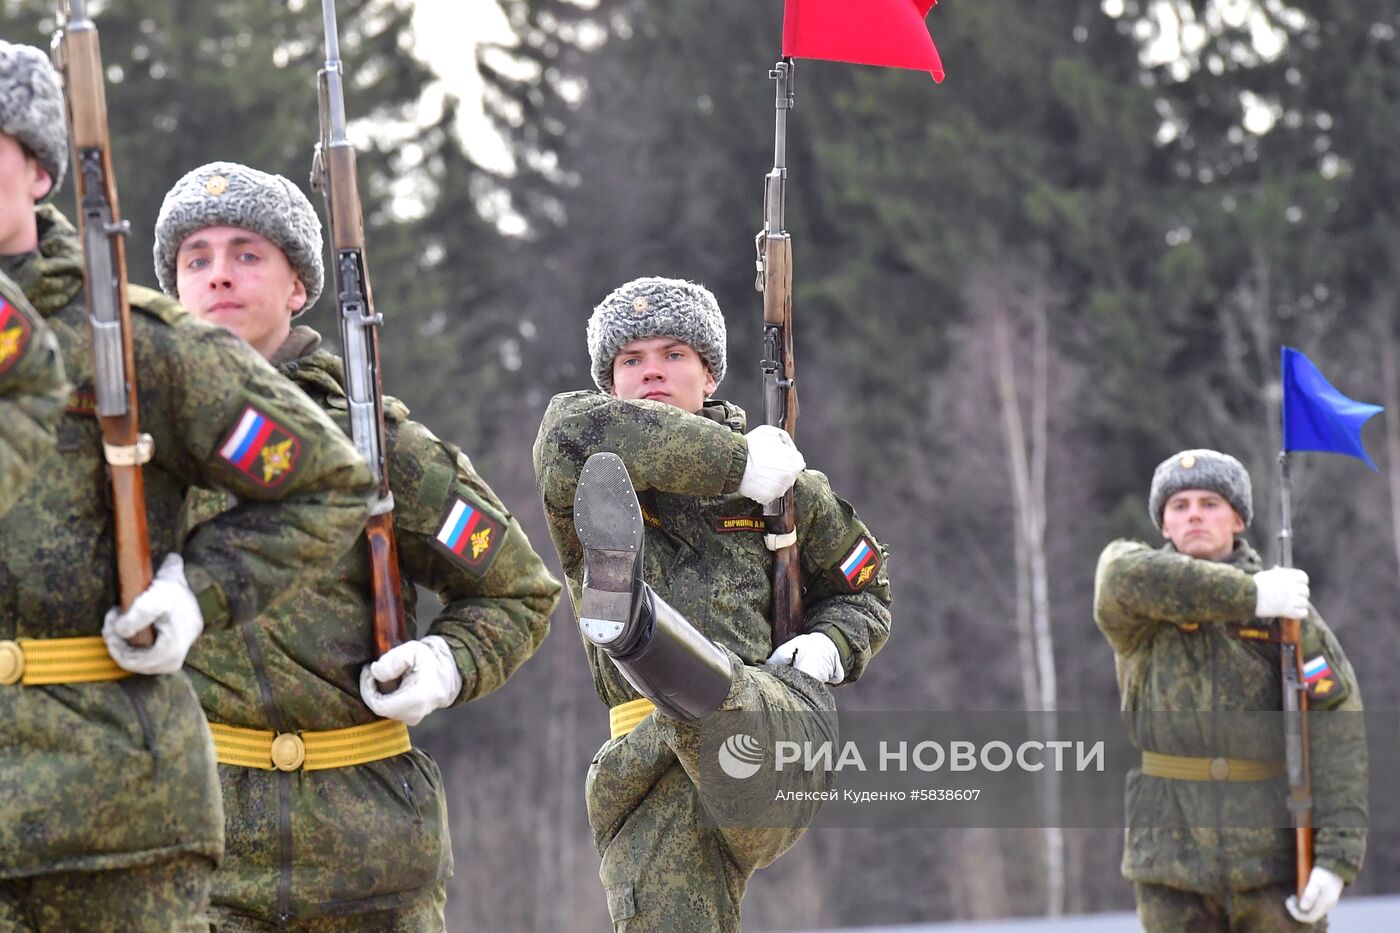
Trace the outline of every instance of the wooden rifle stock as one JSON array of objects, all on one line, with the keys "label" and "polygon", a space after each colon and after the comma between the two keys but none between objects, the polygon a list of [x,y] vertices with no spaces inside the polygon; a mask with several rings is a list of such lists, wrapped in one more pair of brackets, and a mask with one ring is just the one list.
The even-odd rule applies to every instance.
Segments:
[{"label": "wooden rifle stock", "polygon": [[[83,243],[86,299],[93,340],[93,365],[97,407],[111,487],[120,605],[124,611],[149,585],[153,577],[141,464],[151,457],[151,439],[140,432],[124,246],[128,225],[121,221],[113,169],[99,36],[82,0],[65,3],[66,25],[54,38],[53,51],[56,66],[63,75],[69,120],[79,227]],[[129,642],[141,648],[155,641],[152,627],[133,635]]]},{"label": "wooden rifle stock", "polygon": [[375,624],[374,637],[376,656],[381,656],[408,639],[406,615],[402,599],[402,585],[398,563],[396,541],[393,531],[392,514],[371,516],[367,523],[365,531],[370,553]]},{"label": "wooden rifle stock", "polygon": [[[763,250],[765,346],[765,368],[774,368],[764,377],[767,383],[777,376],[776,384],[765,387],[765,392],[777,392],[780,398],[777,406],[782,414],[768,419],[768,423],[783,428],[794,440],[798,409],[792,341],[792,258],[790,234],[765,234]],[[801,596],[800,561],[798,547],[795,542],[774,551],[773,578],[773,639],[775,647],[804,632]],[[796,525],[795,491],[791,488],[781,499],[777,514],[765,515],[767,535],[783,535],[794,533]]]}]

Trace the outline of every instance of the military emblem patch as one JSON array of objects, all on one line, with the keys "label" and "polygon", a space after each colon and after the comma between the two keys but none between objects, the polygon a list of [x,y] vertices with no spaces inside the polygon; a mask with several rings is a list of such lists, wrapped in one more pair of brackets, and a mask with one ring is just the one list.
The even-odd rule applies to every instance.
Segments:
[{"label": "military emblem patch", "polygon": [[0,373],[5,372],[20,358],[32,334],[32,329],[28,320],[12,305],[4,299],[0,297]]},{"label": "military emblem patch", "polygon": [[839,566],[840,572],[851,592],[856,592],[865,588],[877,573],[881,562],[879,551],[868,537],[861,536]]},{"label": "military emblem patch", "polygon": [[1339,684],[1339,680],[1324,655],[1319,655],[1305,662],[1303,670],[1304,681],[1306,685],[1309,696],[1315,699],[1324,699],[1334,694]]},{"label": "military emblem patch", "polygon": [[452,496],[434,537],[434,543],[458,563],[478,575],[485,574],[497,551],[504,532],[500,523],[488,515],[479,507],[458,496]]},{"label": "military emblem patch", "polygon": [[219,455],[241,472],[263,487],[271,488],[281,484],[294,472],[300,453],[300,439],[254,407],[248,406],[243,412],[231,434],[220,444]]},{"label": "military emblem patch", "polygon": [[715,531],[719,533],[727,533],[748,531],[749,532],[766,532],[766,523],[762,518],[749,516],[737,516],[735,517],[724,517],[716,518],[714,522]]}]

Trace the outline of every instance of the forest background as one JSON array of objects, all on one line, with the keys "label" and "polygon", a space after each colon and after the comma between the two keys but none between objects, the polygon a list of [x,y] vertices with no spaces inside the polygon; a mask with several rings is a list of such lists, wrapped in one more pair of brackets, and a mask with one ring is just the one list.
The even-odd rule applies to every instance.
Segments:
[{"label": "forest background", "polygon": [[[789,226],[794,235],[802,448],[893,551],[894,643],[838,701],[850,709],[1114,709],[1113,656],[1090,617],[1094,559],[1112,537],[1158,540],[1144,507],[1153,465],[1179,448],[1210,445],[1236,453],[1255,478],[1255,545],[1276,555],[1279,344],[1303,348],[1349,395],[1389,406],[1364,432],[1380,475],[1350,459],[1304,454],[1294,470],[1296,561],[1312,575],[1314,599],[1348,648],[1371,710],[1400,704],[1400,396],[1395,305],[1400,294],[1400,10],[1392,0],[947,0],[929,16],[949,78],[826,63],[800,63],[789,150]],[[515,38],[478,50],[486,106],[506,149],[489,169],[468,155],[456,100],[440,100],[433,70],[417,58],[410,0],[340,0],[340,19],[377,304],[385,316],[385,385],[440,435],[462,445],[554,565],[530,470],[530,446],[550,395],[589,385],[583,326],[594,303],[620,282],[648,273],[706,282],[728,314],[730,371],[720,394],[758,412],[760,300],[753,290],[753,235],[761,223],[761,179],[773,162],[771,64],[779,48],[779,1],[498,0]],[[101,30],[122,211],[132,221],[131,278],[151,285],[150,232],[163,194],[183,172],[215,158],[242,161],[305,183],[316,131],[315,73],[323,56],[319,4],[305,0],[125,0],[92,4]],[[541,652],[497,695],[432,717],[416,732],[447,774],[457,866],[448,904],[451,929],[551,931],[600,928],[607,917],[582,804],[582,774],[607,731],[565,603]],[[744,906],[749,928],[775,930],[1128,908],[1118,831],[823,829],[757,877]],[[1358,893],[1400,890],[1400,831],[1374,831]],[[54,23],[50,2],[0,0],[6,39],[44,46]],[[325,300],[305,319],[329,336],[336,330]]]}]

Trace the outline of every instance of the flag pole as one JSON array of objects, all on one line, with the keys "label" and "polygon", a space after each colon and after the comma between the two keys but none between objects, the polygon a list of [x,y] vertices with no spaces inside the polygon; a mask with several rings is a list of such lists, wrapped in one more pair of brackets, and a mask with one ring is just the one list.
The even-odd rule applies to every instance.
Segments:
[{"label": "flag pole", "polygon": [[[1286,772],[1290,791],[1288,807],[1291,812],[1295,835],[1296,892],[1301,897],[1311,873],[1313,858],[1313,837],[1308,725],[1307,720],[1308,700],[1303,680],[1301,624],[1299,619],[1279,618],[1279,629]],[[1288,453],[1286,449],[1279,452],[1279,490],[1281,514],[1281,526],[1279,534],[1281,566],[1293,567],[1293,534],[1291,524],[1291,477]],[[1285,401],[1283,419],[1287,418]]]}]

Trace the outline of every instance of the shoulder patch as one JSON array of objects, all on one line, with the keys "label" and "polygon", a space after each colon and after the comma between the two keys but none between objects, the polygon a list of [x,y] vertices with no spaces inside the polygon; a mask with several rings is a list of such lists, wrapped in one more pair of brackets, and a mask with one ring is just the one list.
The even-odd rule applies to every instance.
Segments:
[{"label": "shoulder patch", "polygon": [[0,373],[7,371],[22,355],[32,336],[32,327],[28,319],[10,302],[0,296]]},{"label": "shoulder patch", "polygon": [[766,532],[766,524],[763,518],[750,516],[736,516],[732,517],[717,517],[714,521],[714,530],[718,533],[749,532]]},{"label": "shoulder patch", "polygon": [[462,496],[454,494],[449,498],[433,538],[434,545],[459,565],[478,576],[484,575],[492,564],[499,549],[504,532],[501,523],[486,513],[481,507],[470,502]]},{"label": "shoulder patch", "polygon": [[867,535],[861,535],[839,565],[839,571],[850,592],[857,592],[864,589],[875,577],[881,564],[881,557],[878,549]]},{"label": "shoulder patch", "polygon": [[245,407],[233,429],[219,444],[218,453],[220,457],[262,487],[271,488],[278,486],[293,474],[298,464],[301,451],[301,440],[256,407],[250,405]]},{"label": "shoulder patch", "polygon": [[1305,661],[1303,669],[1304,681],[1310,700],[1329,700],[1337,695],[1342,685],[1341,679],[1331,666],[1325,654],[1319,654]]}]

